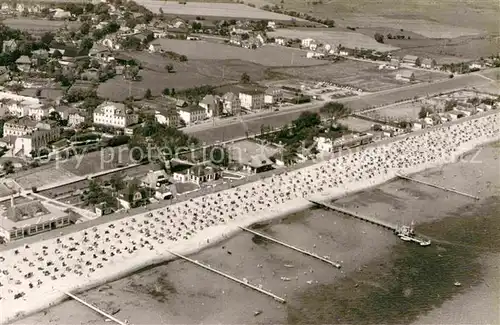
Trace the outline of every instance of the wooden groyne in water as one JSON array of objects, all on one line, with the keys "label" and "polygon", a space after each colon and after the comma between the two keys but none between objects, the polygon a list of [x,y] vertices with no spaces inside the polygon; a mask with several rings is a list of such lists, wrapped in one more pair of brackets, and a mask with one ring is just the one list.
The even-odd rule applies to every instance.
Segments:
[{"label": "wooden groyne in water", "polygon": [[208,265],[199,262],[177,253],[167,250],[170,254],[199,266],[212,272],[222,276],[254,290],[264,294],[273,298],[281,303],[286,303],[286,300],[268,291],[244,281],[223,272],[215,269]]},{"label": "wooden groyne in water", "polygon": [[362,215],[331,204],[326,203],[312,200],[309,199],[310,202],[322,207],[342,213],[353,217],[366,222],[380,226],[389,230],[394,231],[397,229],[397,226],[388,222],[376,219],[376,218],[371,217]]},{"label": "wooden groyne in water", "polygon": [[244,227],[239,227],[243,230],[276,243],[291,249],[320,260],[337,268],[340,268],[341,266],[340,264],[320,256],[316,254],[297,247],[291,245],[273,238],[264,234],[255,231]]},{"label": "wooden groyne in water", "polygon": [[396,175],[400,178],[418,183],[428,186],[440,189],[446,191],[454,193],[460,195],[475,199],[475,200],[479,200],[480,198],[476,196],[459,191],[458,191],[454,189],[448,188],[434,184],[430,183],[420,180],[414,179],[416,178],[411,178],[407,176],[399,174]]},{"label": "wooden groyne in water", "polygon": [[123,322],[94,306],[88,303],[74,295],[68,292],[62,291],[65,294],[71,298],[75,300],[89,308],[93,310],[110,320],[120,325],[128,325],[128,323],[127,322]]}]

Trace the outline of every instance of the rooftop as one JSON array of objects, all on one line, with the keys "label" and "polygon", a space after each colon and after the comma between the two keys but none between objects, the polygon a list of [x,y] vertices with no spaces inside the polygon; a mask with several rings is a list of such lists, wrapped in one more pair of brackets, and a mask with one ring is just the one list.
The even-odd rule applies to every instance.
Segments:
[{"label": "rooftop", "polygon": [[51,220],[55,220],[69,214],[54,205],[36,200],[35,200],[8,207],[2,214],[0,224],[1,228],[8,230],[25,227],[42,223]]}]

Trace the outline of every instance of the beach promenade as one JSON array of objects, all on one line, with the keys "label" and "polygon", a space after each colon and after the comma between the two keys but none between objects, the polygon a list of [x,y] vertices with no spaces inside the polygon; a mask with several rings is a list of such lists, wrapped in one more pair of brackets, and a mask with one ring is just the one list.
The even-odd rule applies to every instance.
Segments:
[{"label": "beach promenade", "polygon": [[374,146],[280,175],[276,175],[231,189],[182,202],[138,215],[116,220],[71,234],[9,250],[0,253],[0,296],[0,322],[4,323],[32,312],[43,309],[63,299],[62,291],[84,290],[173,257],[168,251],[185,254],[189,254],[239,231],[239,226],[246,226],[306,208],[311,205],[307,198],[312,197],[324,200],[380,184],[401,174],[410,174],[453,161],[465,152],[481,144],[499,139],[500,114],[494,113],[433,129],[427,132],[408,136],[380,146]]}]

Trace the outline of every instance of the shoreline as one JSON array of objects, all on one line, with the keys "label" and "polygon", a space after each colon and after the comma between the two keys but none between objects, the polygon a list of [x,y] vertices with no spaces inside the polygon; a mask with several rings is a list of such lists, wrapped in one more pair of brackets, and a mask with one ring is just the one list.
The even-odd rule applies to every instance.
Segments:
[{"label": "shoreline", "polygon": [[[257,223],[281,218],[292,213],[304,210],[314,205],[304,198],[285,201],[281,204],[275,205],[264,213],[257,211],[247,214],[225,224],[213,226],[201,231],[190,239],[174,244],[167,245],[167,248],[184,255],[190,255],[229,238],[241,231],[238,227],[243,226],[247,227]],[[176,258],[166,252],[160,252],[155,249],[153,254],[143,254],[119,261],[112,261],[113,270],[121,270],[116,272],[106,269],[97,270],[91,278],[84,279],[83,283],[73,285],[67,283],[59,285],[58,290],[65,290],[75,292],[85,291],[136,272],[144,268],[160,264]],[[13,305],[1,309],[12,311],[1,316],[0,323],[7,323],[40,311],[59,303],[66,299],[65,295],[52,287],[53,292],[43,292],[45,299],[37,299],[29,303],[25,300],[13,301]],[[316,196],[323,200],[330,200],[383,184],[395,178],[401,170],[390,170],[386,175],[382,174],[372,179],[368,182],[363,179],[336,188],[332,188]],[[403,174],[413,174],[427,169],[452,163],[461,156],[477,147],[500,140],[498,132],[492,138],[474,139],[460,146],[456,147],[450,158],[433,162],[427,162],[405,168]],[[295,171],[300,172],[308,168],[322,165],[325,162],[320,162],[311,166]],[[240,188],[248,187],[260,182],[258,181],[240,186]],[[260,181],[265,182],[273,178],[268,178]]]}]

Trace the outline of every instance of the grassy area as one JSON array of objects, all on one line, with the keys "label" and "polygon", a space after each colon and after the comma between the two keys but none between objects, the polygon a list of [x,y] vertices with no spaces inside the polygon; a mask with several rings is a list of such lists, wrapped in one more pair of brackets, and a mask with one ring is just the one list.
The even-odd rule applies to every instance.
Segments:
[{"label": "grassy area", "polygon": [[[420,225],[417,231],[436,238],[433,245],[427,248],[401,243],[395,246],[391,254],[391,261],[380,260],[372,263],[360,272],[356,272],[337,284],[316,286],[308,289],[298,295],[298,304],[288,306],[288,324],[322,324],[408,324],[414,322],[419,315],[440,305],[445,301],[469,287],[478,284],[482,279],[482,267],[477,258],[484,252],[500,252],[500,219],[496,217],[499,207],[498,198],[494,198],[480,209],[474,211],[472,216],[452,216],[433,223]],[[461,282],[462,286],[458,287],[454,285],[455,280]]]}]

